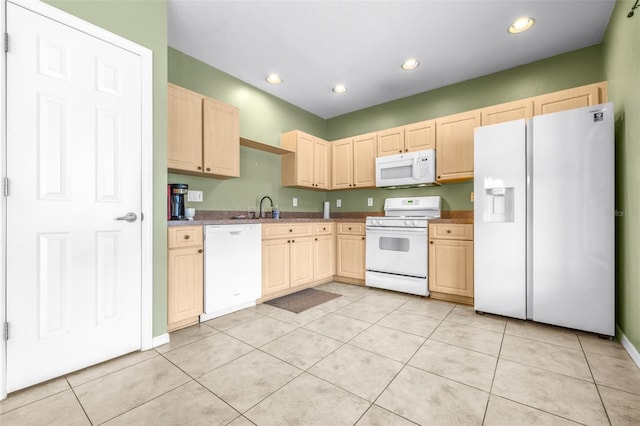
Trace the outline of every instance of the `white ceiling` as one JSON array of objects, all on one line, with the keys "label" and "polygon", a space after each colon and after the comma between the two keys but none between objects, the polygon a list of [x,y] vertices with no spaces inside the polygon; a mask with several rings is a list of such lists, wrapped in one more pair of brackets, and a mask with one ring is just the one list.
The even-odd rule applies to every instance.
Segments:
[{"label": "white ceiling", "polygon": [[[615,0],[506,0],[336,1],[307,0],[291,1],[272,1],[168,0],[168,45],[275,96],[323,118],[330,118],[357,110],[499,71],[601,42],[614,5]],[[537,24],[527,32],[512,36],[506,29],[519,16],[533,16]],[[415,71],[403,71],[399,66],[409,57],[416,57],[421,63]],[[280,74],[284,81],[279,85],[271,85],[264,80],[271,71]],[[349,91],[339,96],[330,90],[337,83],[344,83]]]}]

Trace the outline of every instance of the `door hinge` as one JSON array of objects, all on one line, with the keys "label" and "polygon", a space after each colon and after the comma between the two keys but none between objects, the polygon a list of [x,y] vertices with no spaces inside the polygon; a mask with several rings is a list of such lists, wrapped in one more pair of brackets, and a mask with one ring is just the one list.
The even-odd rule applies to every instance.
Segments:
[{"label": "door hinge", "polygon": [[9,326],[8,322],[5,322],[4,325],[4,340],[7,341],[8,341],[9,337]]},{"label": "door hinge", "polygon": [[5,32],[4,35],[4,50],[6,54],[9,50],[9,37],[7,32]]},{"label": "door hinge", "polygon": [[9,195],[9,181],[8,177],[4,177],[3,182],[3,193],[5,197],[8,197]]}]

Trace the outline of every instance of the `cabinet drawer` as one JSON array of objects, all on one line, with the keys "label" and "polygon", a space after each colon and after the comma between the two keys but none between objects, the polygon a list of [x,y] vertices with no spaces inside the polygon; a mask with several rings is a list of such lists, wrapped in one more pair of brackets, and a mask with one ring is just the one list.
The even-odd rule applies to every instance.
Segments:
[{"label": "cabinet drawer", "polygon": [[279,238],[291,236],[312,236],[312,225],[309,223],[300,223],[296,224],[292,223],[292,224],[264,225],[262,227],[262,239],[268,239]]},{"label": "cabinet drawer", "polygon": [[357,235],[365,235],[365,223],[338,223],[338,234]]},{"label": "cabinet drawer", "polygon": [[168,249],[195,246],[202,246],[203,242],[203,230],[202,226],[174,226],[168,228]]},{"label": "cabinet drawer", "polygon": [[469,224],[429,224],[429,238],[440,239],[467,240],[473,240],[473,225]]},{"label": "cabinet drawer", "polygon": [[315,235],[331,235],[333,232],[333,223],[316,223],[315,226]]}]

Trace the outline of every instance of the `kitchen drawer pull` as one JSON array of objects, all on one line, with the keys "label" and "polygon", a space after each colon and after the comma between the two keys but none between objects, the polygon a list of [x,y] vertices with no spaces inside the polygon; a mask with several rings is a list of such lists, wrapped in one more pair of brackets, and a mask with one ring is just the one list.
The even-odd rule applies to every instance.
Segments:
[{"label": "kitchen drawer pull", "polygon": [[432,241],[430,241],[430,244],[434,244],[434,242]]},{"label": "kitchen drawer pull", "polygon": [[449,229],[448,228],[446,232],[449,234],[451,233],[451,230]]},{"label": "kitchen drawer pull", "polygon": [[184,235],[184,239],[186,240],[190,239],[190,235],[186,234],[188,235]]},{"label": "kitchen drawer pull", "polygon": [[198,252],[199,253],[203,253],[203,249],[199,249]]},{"label": "kitchen drawer pull", "polygon": [[290,229],[289,228],[289,232],[292,232],[294,230]]}]

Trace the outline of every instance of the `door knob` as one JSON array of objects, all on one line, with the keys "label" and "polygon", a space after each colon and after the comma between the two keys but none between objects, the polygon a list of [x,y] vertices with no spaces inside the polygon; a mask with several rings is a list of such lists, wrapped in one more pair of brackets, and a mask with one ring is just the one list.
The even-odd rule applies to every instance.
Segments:
[{"label": "door knob", "polygon": [[130,212],[125,215],[126,216],[118,217],[114,220],[123,220],[131,223],[136,221],[137,220],[137,216],[135,213],[131,212]]}]

